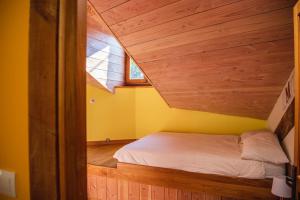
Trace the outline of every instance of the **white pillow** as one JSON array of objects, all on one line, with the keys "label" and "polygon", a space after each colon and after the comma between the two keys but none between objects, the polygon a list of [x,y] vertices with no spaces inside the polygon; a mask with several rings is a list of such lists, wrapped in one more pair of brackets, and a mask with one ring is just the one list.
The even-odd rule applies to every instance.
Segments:
[{"label": "white pillow", "polygon": [[271,133],[273,133],[265,129],[261,129],[263,130],[259,130],[253,131],[245,132],[240,136],[241,138],[241,144],[247,137],[251,136],[255,136],[254,135],[266,132]]},{"label": "white pillow", "polygon": [[241,159],[254,160],[268,162],[276,164],[279,164],[288,163],[289,161],[287,157],[281,147],[277,137],[274,133],[267,131],[259,131],[255,132],[247,132],[241,135],[242,150]]}]

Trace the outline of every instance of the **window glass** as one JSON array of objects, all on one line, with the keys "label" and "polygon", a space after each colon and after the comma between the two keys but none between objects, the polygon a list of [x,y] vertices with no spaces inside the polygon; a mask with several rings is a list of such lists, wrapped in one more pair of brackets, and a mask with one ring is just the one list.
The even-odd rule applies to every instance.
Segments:
[{"label": "window glass", "polygon": [[135,80],[144,79],[144,74],[142,72],[133,60],[133,59],[130,58],[130,77],[129,75],[130,80]]}]

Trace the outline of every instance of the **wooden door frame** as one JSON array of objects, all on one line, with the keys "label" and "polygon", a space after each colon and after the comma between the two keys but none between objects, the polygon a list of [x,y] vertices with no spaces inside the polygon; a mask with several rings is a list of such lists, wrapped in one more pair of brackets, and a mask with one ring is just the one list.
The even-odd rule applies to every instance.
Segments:
[{"label": "wooden door frame", "polygon": [[294,37],[295,67],[295,130],[294,159],[295,165],[297,168],[297,193],[298,191],[297,199],[299,199],[300,185],[300,155],[299,151],[300,137],[300,116],[299,118],[300,113],[299,109],[300,109],[300,79],[300,68],[299,64],[300,52],[299,50],[300,46],[300,37],[299,33],[300,29],[300,14],[300,2],[298,1],[294,7]]},{"label": "wooden door frame", "polygon": [[29,152],[30,174],[30,198],[33,200],[57,200],[66,200],[70,199],[75,200],[87,200],[86,145],[86,74],[85,70],[86,44],[86,0],[30,0],[29,68]]}]

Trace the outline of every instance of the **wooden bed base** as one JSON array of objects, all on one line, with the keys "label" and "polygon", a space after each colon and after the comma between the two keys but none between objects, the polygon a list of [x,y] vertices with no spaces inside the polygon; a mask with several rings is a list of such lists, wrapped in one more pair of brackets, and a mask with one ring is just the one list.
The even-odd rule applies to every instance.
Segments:
[{"label": "wooden bed base", "polygon": [[90,200],[104,200],[108,199],[123,200],[181,200],[213,200],[260,199],[276,199],[270,192],[272,183],[271,179],[254,180],[252,179],[226,177],[222,176],[188,172],[177,170],[154,167],[137,165],[132,164],[118,163],[117,168],[110,168],[98,166],[88,165],[88,195]]}]

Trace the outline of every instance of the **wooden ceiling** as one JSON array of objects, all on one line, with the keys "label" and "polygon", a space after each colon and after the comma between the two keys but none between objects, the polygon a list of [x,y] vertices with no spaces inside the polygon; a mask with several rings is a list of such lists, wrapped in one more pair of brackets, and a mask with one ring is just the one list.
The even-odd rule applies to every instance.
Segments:
[{"label": "wooden ceiling", "polygon": [[292,7],[296,2],[292,0],[90,0],[103,19],[126,50],[135,60],[161,95],[171,107],[259,118],[266,119],[277,99],[293,67],[293,40]]}]

